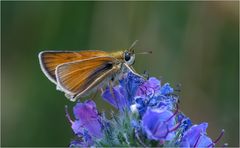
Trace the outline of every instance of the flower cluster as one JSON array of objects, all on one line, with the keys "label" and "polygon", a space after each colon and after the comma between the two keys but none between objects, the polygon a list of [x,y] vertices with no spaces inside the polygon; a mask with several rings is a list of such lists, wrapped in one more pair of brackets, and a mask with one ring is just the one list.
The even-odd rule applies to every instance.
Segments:
[{"label": "flower cluster", "polygon": [[76,136],[76,138],[71,142],[70,147],[95,146],[99,146],[103,147],[108,146],[123,146],[130,147],[135,146],[148,147],[152,146],[157,147],[214,147],[216,143],[220,140],[224,133],[224,129],[218,138],[214,141],[207,135],[206,131],[208,124],[204,122],[200,124],[192,124],[191,120],[178,109],[179,96],[175,94],[175,90],[171,87],[169,83],[161,84],[161,81],[154,77],[151,77],[146,80],[131,73],[128,73],[119,81],[119,85],[112,88],[107,88],[102,94],[103,99],[120,111],[117,113],[113,113],[110,119],[106,118],[104,114],[100,114],[96,109],[96,105],[93,101],[89,100],[82,103],[78,102],[73,109],[75,120],[73,121],[66,110],[66,114],[71,124],[72,129]]}]

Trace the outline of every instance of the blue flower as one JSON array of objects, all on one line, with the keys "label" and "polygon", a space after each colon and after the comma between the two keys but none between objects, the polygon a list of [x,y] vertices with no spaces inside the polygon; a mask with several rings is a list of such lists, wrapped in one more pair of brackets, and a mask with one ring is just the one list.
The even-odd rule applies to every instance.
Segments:
[{"label": "blue flower", "polygon": [[121,86],[119,85],[112,88],[113,89],[108,88],[104,91],[102,95],[103,99],[109,103],[116,108],[120,110],[122,110],[127,107],[128,107],[130,102],[128,100],[126,96],[127,96],[126,92],[124,88]]},{"label": "blue flower", "polygon": [[144,79],[129,72],[127,75],[126,75],[119,81],[120,85],[114,86],[116,87],[110,88],[108,87],[102,94],[103,99],[119,110],[123,110],[125,108],[129,108],[133,101],[133,97],[135,96],[135,92],[136,92],[139,86],[139,85],[143,83]]},{"label": "blue flower", "polygon": [[138,110],[138,112],[141,116],[146,112],[148,105],[147,107],[147,102],[145,102],[145,100],[143,98],[139,97],[140,98],[135,98],[135,103]]},{"label": "blue flower", "polygon": [[130,101],[130,103],[133,99],[137,91],[137,90],[141,84],[143,84],[145,80],[143,78],[136,75],[130,72],[129,72],[126,77],[122,77],[124,78],[119,81],[121,86],[124,88],[125,88],[126,92],[127,92],[127,96],[126,96]]},{"label": "blue flower", "polygon": [[189,129],[185,132],[181,140],[180,145],[182,147],[210,147],[214,146],[212,141],[211,138],[208,137],[206,131],[208,125],[207,123],[203,123],[199,125],[194,125]]},{"label": "blue flower", "polygon": [[174,117],[174,114],[170,111],[163,109],[148,109],[144,115],[143,114],[142,122],[142,126],[147,135],[147,136],[149,139],[158,140],[173,140],[173,139],[175,136],[175,131],[179,125],[180,124],[176,124]]},{"label": "blue flower", "polygon": [[161,88],[160,91],[162,95],[166,95],[170,94],[174,92],[174,89],[171,87],[169,83],[165,83]]},{"label": "blue flower", "polygon": [[77,138],[71,142],[70,147],[82,147],[97,146],[101,147],[108,146],[110,147],[115,146],[138,146],[149,147],[154,146],[175,147],[214,147],[216,143],[220,140],[223,135],[224,131],[222,131],[219,137],[213,142],[207,135],[206,130],[208,125],[206,122],[199,125],[192,125],[192,121],[178,109],[178,96],[174,94],[174,89],[167,83],[161,85],[161,81],[154,77],[150,77],[148,81],[130,72],[122,76],[122,80],[119,80],[119,84],[111,88],[108,87],[102,94],[102,98],[117,109],[121,111],[119,114],[112,114],[112,119],[107,119],[103,113],[100,117],[96,108],[96,104],[92,101],[87,101],[83,103],[78,103],[74,106],[73,110],[76,120],[72,121],[68,113],[66,113],[74,132],[77,136]]},{"label": "blue flower", "polygon": [[177,116],[177,119],[175,119],[179,122],[181,122],[180,128],[182,129],[181,133],[182,131],[181,135],[183,135],[184,132],[192,126],[192,122],[191,122],[190,118],[186,117],[181,111]]},{"label": "blue flower", "polygon": [[119,82],[120,84],[112,88],[107,88],[102,94],[103,99],[119,110],[123,110],[125,108],[129,108],[131,105],[136,104],[138,110],[141,116],[144,114],[147,108],[145,107],[160,108],[166,108],[170,110],[173,110],[177,102],[177,98],[171,95],[174,91],[172,87],[170,87],[169,83],[164,84],[161,88],[161,81],[154,77],[150,77],[148,80],[144,80],[144,79],[135,75],[130,72],[128,74],[124,75],[124,76]]},{"label": "blue flower", "polygon": [[161,85],[161,81],[154,77],[150,77],[149,79],[140,85],[137,91],[135,98],[135,102],[137,105],[138,110],[141,116],[143,115],[147,108],[147,107],[154,108],[165,108],[169,110],[174,110],[175,108],[175,106],[178,100],[178,97],[173,95],[172,94],[174,90],[170,85],[169,83],[165,83],[162,87]]}]

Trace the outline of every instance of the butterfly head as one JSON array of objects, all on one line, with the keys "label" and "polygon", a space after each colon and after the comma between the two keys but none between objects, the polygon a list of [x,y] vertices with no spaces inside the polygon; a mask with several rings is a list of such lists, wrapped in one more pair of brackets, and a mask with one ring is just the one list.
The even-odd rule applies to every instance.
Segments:
[{"label": "butterfly head", "polygon": [[126,50],[125,50],[123,54],[124,60],[128,65],[133,65],[135,60],[135,54],[134,47],[138,41],[137,39],[136,41],[134,41],[132,45]]},{"label": "butterfly head", "polygon": [[135,53],[128,50],[126,50],[126,52],[125,50],[123,54],[124,60],[126,63],[126,64],[131,65],[133,65],[135,60]]},{"label": "butterfly head", "polygon": [[135,53],[134,47],[138,41],[139,40],[134,41],[133,43],[128,49],[123,52],[123,56],[125,63],[129,65],[133,65],[135,61],[135,54],[150,54],[153,52],[151,51],[147,51],[139,52]]}]

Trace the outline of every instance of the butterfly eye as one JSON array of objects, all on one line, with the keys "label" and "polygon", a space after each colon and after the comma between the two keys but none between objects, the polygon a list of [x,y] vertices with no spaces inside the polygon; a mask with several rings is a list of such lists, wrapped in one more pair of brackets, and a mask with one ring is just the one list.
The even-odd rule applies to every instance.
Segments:
[{"label": "butterfly eye", "polygon": [[127,52],[126,51],[124,57],[125,61],[129,61],[131,59],[131,55]]}]

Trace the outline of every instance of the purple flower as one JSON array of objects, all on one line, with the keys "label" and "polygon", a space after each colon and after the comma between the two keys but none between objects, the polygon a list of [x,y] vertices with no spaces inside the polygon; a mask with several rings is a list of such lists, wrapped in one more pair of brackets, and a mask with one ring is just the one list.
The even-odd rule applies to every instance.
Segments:
[{"label": "purple flower", "polygon": [[74,106],[73,111],[74,115],[76,119],[75,121],[72,121],[68,113],[66,115],[72,125],[72,129],[77,136],[82,138],[82,141],[84,142],[80,143],[84,146],[85,145],[89,145],[93,144],[92,139],[93,138],[100,138],[103,136],[102,132],[102,128],[96,107],[96,105],[93,101],[89,100],[82,103],[78,103]]},{"label": "purple flower", "polygon": [[144,98],[149,97],[158,96],[160,94],[160,90],[161,84],[159,80],[154,77],[151,77],[146,81],[137,89],[136,96]]},{"label": "purple flower", "polygon": [[142,121],[142,125],[149,139],[158,140],[173,140],[173,139],[175,136],[175,131],[179,126],[178,122],[176,125],[174,117],[176,115],[174,114],[170,111],[163,109],[148,109],[144,115],[143,116]]},{"label": "purple flower", "polygon": [[95,137],[99,138],[102,136],[100,119],[98,115],[97,109],[96,108],[96,104],[92,101],[88,100],[83,103],[78,103],[74,106],[73,111],[76,119],[72,125],[72,128],[76,134],[81,133],[83,133],[83,129],[86,129],[90,135]]},{"label": "purple flower", "polygon": [[180,145],[182,147],[210,147],[214,146],[212,141],[211,138],[208,137],[206,131],[208,124],[209,123],[203,123],[199,125],[194,125],[189,129],[185,132],[181,140]]}]

